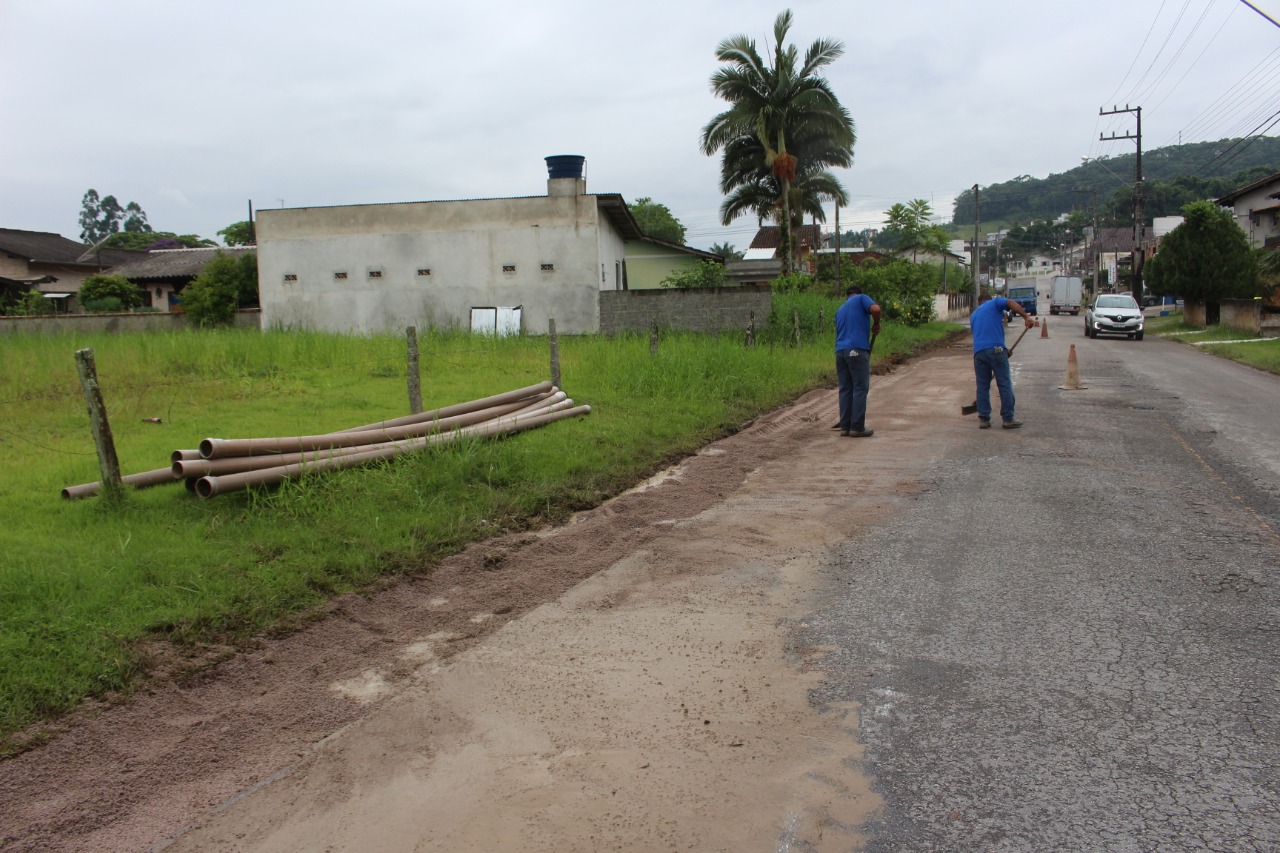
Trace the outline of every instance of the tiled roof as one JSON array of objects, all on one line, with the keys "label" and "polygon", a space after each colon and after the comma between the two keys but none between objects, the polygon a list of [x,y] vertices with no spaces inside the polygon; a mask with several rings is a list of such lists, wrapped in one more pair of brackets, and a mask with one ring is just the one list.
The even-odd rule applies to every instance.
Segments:
[{"label": "tiled roof", "polygon": [[1103,253],[1121,253],[1132,252],[1135,247],[1133,227],[1124,227],[1122,228],[1099,228],[1095,240],[1090,243],[1089,250],[1091,254],[1095,255]]},{"label": "tiled roof", "polygon": [[55,233],[28,231],[14,229],[0,228],[0,250],[29,261],[38,260],[65,263],[74,263],[89,250],[90,246],[63,237]]},{"label": "tiled roof", "polygon": [[[92,249],[90,245],[71,240],[54,233],[0,228],[0,251],[28,261],[72,265],[99,266],[98,255],[88,255]],[[107,267],[126,262],[143,254],[137,251],[105,248],[99,250],[102,266]]]},{"label": "tiled roof", "polygon": [[139,280],[195,277],[202,273],[206,264],[219,252],[234,257],[257,252],[255,246],[222,248],[215,247],[156,250],[146,253],[144,257],[113,268],[111,272],[133,280]]},{"label": "tiled roof", "polygon": [[[798,248],[818,248],[821,244],[821,232],[819,226],[813,225],[805,225],[792,229],[793,239]],[[761,226],[750,244],[750,249],[776,249],[780,247],[780,230],[778,226]]]}]

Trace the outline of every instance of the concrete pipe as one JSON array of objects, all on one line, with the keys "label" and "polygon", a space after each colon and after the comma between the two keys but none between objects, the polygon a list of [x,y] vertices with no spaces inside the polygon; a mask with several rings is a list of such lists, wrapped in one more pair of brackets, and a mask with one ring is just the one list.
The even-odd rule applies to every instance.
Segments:
[{"label": "concrete pipe", "polygon": [[[378,460],[391,458],[402,453],[470,437],[516,432],[559,420],[589,413],[591,406],[579,406],[510,417],[445,433],[437,433],[391,443],[340,457],[332,457],[312,462],[300,462],[260,470],[239,472],[221,476],[206,476],[197,481],[196,493],[205,498],[262,485],[272,485],[307,474],[346,469]],[[553,405],[558,406],[571,405],[572,400],[565,400]]]},{"label": "concrete pipe", "polygon": [[210,459],[238,456],[271,455],[382,443],[416,437],[433,432],[441,432],[486,421],[524,408],[524,402],[509,402],[505,404],[435,420],[378,430],[276,438],[246,439],[226,439],[206,438],[200,442],[200,451],[203,458]]},{"label": "concrete pipe", "polygon": [[[121,477],[122,483],[138,488],[143,488],[175,482],[177,478],[174,473],[172,467],[168,467]],[[95,495],[101,490],[101,481],[63,488],[61,494],[64,499],[78,499]]]},{"label": "concrete pipe", "polygon": [[172,468],[177,478],[198,478],[211,475],[218,476],[242,471],[257,470],[300,462],[316,461],[325,458],[348,455],[370,449],[370,444],[346,448],[334,448],[304,453],[295,453],[275,455],[228,457],[209,460],[201,458],[193,460],[182,460],[174,462]]},{"label": "concrete pipe", "polygon": [[394,419],[339,431],[342,433],[379,430],[403,426],[450,417],[525,399],[557,390],[550,382],[544,382],[539,384],[493,396]]}]

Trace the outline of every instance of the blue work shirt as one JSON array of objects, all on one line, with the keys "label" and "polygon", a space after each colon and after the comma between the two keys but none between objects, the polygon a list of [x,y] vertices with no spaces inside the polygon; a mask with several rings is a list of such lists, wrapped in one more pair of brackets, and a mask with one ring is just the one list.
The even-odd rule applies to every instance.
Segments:
[{"label": "blue work shirt", "polygon": [[864,294],[852,294],[836,312],[836,351],[840,352],[855,349],[868,350],[870,346],[869,339],[871,320],[870,308],[876,304],[870,297]]},{"label": "blue work shirt", "polygon": [[970,318],[974,353],[991,348],[1005,346],[1005,331],[1004,314],[1008,300],[997,296],[979,305]]}]

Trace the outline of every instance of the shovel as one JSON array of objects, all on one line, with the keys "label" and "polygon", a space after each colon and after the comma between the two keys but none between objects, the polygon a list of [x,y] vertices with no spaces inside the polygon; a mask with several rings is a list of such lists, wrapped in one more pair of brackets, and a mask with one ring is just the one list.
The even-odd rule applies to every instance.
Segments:
[{"label": "shovel", "polygon": [[[878,333],[873,332],[870,338],[868,349],[868,357],[869,359],[874,346]],[[838,422],[831,427],[831,429],[840,429],[840,423]]]},{"label": "shovel", "polygon": [[[972,404],[962,405],[961,410],[962,415],[969,415],[977,412],[976,399]],[[1029,328],[1024,326],[1022,333],[1018,337],[1013,344],[1008,350],[1008,355],[1011,356],[1015,348],[1025,335]]]}]

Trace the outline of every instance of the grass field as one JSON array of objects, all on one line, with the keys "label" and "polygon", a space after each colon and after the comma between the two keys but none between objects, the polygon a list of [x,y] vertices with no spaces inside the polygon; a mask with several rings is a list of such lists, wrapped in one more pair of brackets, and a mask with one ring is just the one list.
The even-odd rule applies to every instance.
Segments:
[{"label": "grass field", "polygon": [[1227,326],[1217,325],[1204,328],[1185,324],[1181,313],[1154,319],[1146,325],[1149,331],[1199,348],[1211,354],[1243,363],[1265,371],[1280,374],[1280,338],[1243,342],[1235,342],[1254,337],[1249,334]]},{"label": "grass field", "polygon": [[[167,466],[172,450],[194,448],[201,439],[288,436],[336,431],[408,413],[404,339],[395,336],[356,338],[314,333],[204,332],[126,336],[10,336],[0,341],[6,369],[0,377],[0,514],[0,730],[7,753],[41,739],[40,722],[55,718],[86,698],[127,692],[154,665],[157,646],[233,648],[253,635],[303,616],[331,597],[404,573],[419,572],[471,542],[505,531],[551,523],[602,501],[750,419],[817,387],[834,385],[831,322],[836,302],[801,300],[803,344],[791,345],[791,307],[750,349],[741,336],[664,335],[654,355],[647,335],[560,338],[562,385],[575,401],[592,405],[592,413],[504,439],[474,440],[404,456],[374,466],[296,480],[276,487],[201,499],[176,484],[129,492],[119,508],[98,499],[63,501],[60,489],[100,478],[74,352],[91,347],[124,474]],[[535,384],[549,377],[548,339],[541,337],[494,338],[428,334],[419,337],[424,405],[431,409]],[[887,324],[876,345],[876,359],[912,351],[956,329],[943,323],[911,328]]]}]

